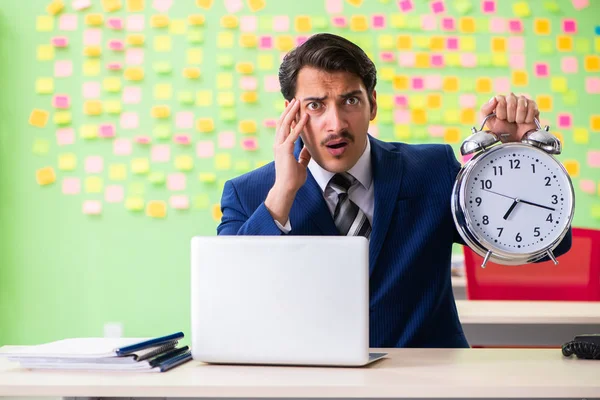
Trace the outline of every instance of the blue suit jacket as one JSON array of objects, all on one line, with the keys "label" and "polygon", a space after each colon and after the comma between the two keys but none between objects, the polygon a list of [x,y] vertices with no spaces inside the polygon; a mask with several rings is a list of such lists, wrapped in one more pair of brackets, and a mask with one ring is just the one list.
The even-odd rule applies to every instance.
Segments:
[{"label": "blue suit jacket", "polygon": [[[383,142],[370,136],[375,202],[370,248],[370,347],[468,347],[458,316],[451,285],[450,262],[453,241],[463,243],[456,230],[450,208],[451,191],[460,166],[450,145],[415,145]],[[255,170],[225,183],[221,204],[223,215],[217,230],[219,235],[283,235],[263,203],[275,180],[274,162]],[[307,181],[297,194],[289,215],[293,235],[339,235],[320,188],[309,171]],[[300,139],[296,144],[295,153],[297,157],[302,145]]]}]

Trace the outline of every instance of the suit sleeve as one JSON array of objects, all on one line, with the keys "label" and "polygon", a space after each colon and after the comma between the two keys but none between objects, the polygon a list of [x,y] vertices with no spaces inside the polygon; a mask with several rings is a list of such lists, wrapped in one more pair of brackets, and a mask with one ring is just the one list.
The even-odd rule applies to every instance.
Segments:
[{"label": "suit sleeve", "polygon": [[[460,171],[461,165],[455,156],[452,147],[448,145],[447,147],[446,145],[448,163],[448,167],[450,183],[450,188],[452,188],[459,172]],[[463,239],[460,235],[455,225],[454,226],[454,242],[459,244],[466,245]],[[452,201],[451,197],[448,198],[449,202]]]},{"label": "suit sleeve", "polygon": [[227,181],[225,184],[221,201],[222,218],[217,230],[217,235],[282,235],[281,231],[276,225],[273,218],[263,203],[249,216],[240,200],[233,181]]}]

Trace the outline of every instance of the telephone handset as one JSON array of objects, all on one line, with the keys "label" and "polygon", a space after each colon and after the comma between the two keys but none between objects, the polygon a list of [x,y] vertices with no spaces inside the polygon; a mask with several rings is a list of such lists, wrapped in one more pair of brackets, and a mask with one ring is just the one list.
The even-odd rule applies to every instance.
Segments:
[{"label": "telephone handset", "polygon": [[565,357],[569,357],[574,354],[581,359],[591,359],[600,360],[600,334],[581,334],[583,335],[578,335],[572,340],[562,345],[562,353]]}]

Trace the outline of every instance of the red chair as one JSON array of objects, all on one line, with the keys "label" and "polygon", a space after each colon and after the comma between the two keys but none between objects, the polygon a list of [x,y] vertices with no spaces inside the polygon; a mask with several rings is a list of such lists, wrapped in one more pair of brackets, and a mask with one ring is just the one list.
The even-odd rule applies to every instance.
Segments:
[{"label": "red chair", "polygon": [[480,268],[484,259],[464,245],[466,278],[467,284],[466,288],[467,298],[471,300],[517,300],[600,301],[600,230],[596,230],[580,228],[572,228],[572,246],[570,251],[558,258],[559,264],[555,266],[552,261],[515,266],[507,266],[488,262],[485,268]]}]

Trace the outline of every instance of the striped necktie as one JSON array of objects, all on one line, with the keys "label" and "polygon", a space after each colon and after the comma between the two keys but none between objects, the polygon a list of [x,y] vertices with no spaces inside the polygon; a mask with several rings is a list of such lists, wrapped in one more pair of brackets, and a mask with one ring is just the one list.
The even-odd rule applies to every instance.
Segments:
[{"label": "striped necktie", "polygon": [[330,187],[339,191],[337,204],[333,216],[334,222],[341,235],[350,236],[364,236],[369,239],[371,232],[371,226],[365,213],[349,198],[348,193],[349,188],[358,181],[350,173],[338,173],[333,176],[329,182]]}]

